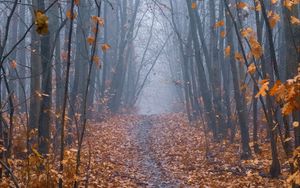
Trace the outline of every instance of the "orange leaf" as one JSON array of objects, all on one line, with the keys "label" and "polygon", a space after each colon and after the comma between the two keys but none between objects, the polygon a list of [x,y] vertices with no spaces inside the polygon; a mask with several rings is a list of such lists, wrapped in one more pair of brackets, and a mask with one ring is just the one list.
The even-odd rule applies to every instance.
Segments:
[{"label": "orange leaf", "polygon": [[261,11],[261,6],[260,2],[258,2],[255,8],[256,11]]},{"label": "orange leaf", "polygon": [[87,38],[87,41],[90,46],[91,45],[95,42],[95,38],[90,36]]},{"label": "orange leaf", "polygon": [[225,49],[225,55],[227,58],[230,54],[231,50],[231,46],[229,44]]},{"label": "orange leaf", "polygon": [[192,9],[196,9],[197,7],[197,3],[196,2],[192,2],[191,7]]},{"label": "orange leaf", "polygon": [[284,115],[288,115],[292,113],[294,109],[294,106],[289,102],[287,103],[285,103],[282,109],[282,114]]},{"label": "orange leaf", "polygon": [[102,51],[105,52],[112,47],[108,44],[106,43],[102,45]]},{"label": "orange leaf", "polygon": [[253,32],[252,28],[248,27],[243,29],[242,28],[241,35],[246,38],[247,37],[251,34],[253,33]]},{"label": "orange leaf", "polygon": [[244,63],[245,62],[243,57],[242,54],[238,53],[240,52],[235,52],[235,59],[240,62]]},{"label": "orange leaf", "polygon": [[74,0],[74,4],[78,6],[80,2],[80,0]]},{"label": "orange leaf", "polygon": [[75,19],[77,16],[77,12],[73,11],[73,15],[72,17],[71,10],[67,10],[66,15],[67,18],[70,19]]},{"label": "orange leaf", "polygon": [[266,96],[267,94],[268,89],[269,91],[269,80],[267,79],[263,79],[265,80],[261,80],[260,85],[261,83],[261,87],[259,91],[256,95],[255,97],[257,98],[261,96]]},{"label": "orange leaf", "polygon": [[100,58],[96,55],[94,56],[93,57],[93,61],[99,68],[100,64]]},{"label": "orange leaf", "polygon": [[16,69],[17,68],[17,64],[16,60],[12,60],[10,64],[10,65],[12,69]]},{"label": "orange leaf", "polygon": [[226,34],[227,34],[226,31],[221,31],[220,35],[221,35],[222,38],[225,38]]},{"label": "orange leaf", "polygon": [[262,56],[263,52],[262,48],[258,41],[253,37],[250,37],[249,43],[250,43],[251,48],[251,52],[254,57],[254,58],[258,59]]},{"label": "orange leaf", "polygon": [[251,63],[248,67],[247,73],[248,72],[250,74],[254,74],[256,71],[256,67],[254,63]]},{"label": "orange leaf", "polygon": [[270,96],[275,96],[277,93],[279,89],[282,84],[280,80],[277,80],[273,86],[270,90]]},{"label": "orange leaf", "polygon": [[219,21],[214,24],[214,28],[216,28],[224,26],[225,23],[224,20],[220,20],[222,21]]},{"label": "orange leaf", "polygon": [[284,0],[283,3],[283,4],[287,9],[291,10],[294,5],[294,2],[291,0]]},{"label": "orange leaf", "polygon": [[276,13],[272,11],[271,10],[268,14],[270,26],[272,28],[274,28],[279,20],[280,20],[280,18],[279,14]]},{"label": "orange leaf", "polygon": [[293,25],[300,25],[300,19],[296,18],[298,17],[291,16],[290,18],[292,18],[290,20]]},{"label": "orange leaf", "polygon": [[98,23],[100,26],[104,26],[104,19],[97,16],[93,16],[91,17],[94,23]]},{"label": "orange leaf", "polygon": [[236,5],[238,9],[243,9],[249,6],[248,5],[248,4],[244,2],[238,2]]}]

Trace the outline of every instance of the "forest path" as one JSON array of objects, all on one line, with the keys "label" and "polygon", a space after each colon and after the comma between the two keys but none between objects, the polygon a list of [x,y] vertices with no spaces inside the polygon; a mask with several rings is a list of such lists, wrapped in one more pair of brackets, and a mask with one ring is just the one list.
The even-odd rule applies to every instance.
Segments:
[{"label": "forest path", "polygon": [[137,143],[137,148],[139,156],[139,173],[143,174],[147,178],[145,183],[146,187],[157,188],[164,188],[179,187],[178,179],[177,181],[170,177],[168,175],[164,169],[163,170],[162,163],[166,160],[155,157],[155,152],[153,146],[154,139],[158,139],[160,140],[164,138],[157,138],[160,136],[152,132],[152,129],[155,125],[149,116],[145,116],[132,131],[133,135],[132,140]]},{"label": "forest path", "polygon": [[[269,150],[267,150],[269,143],[263,143],[261,146],[263,152],[259,157],[265,159],[259,161],[256,155],[251,160],[241,161],[239,154],[239,143],[232,144],[228,142],[209,142],[209,147],[211,154],[208,159],[205,157],[206,149],[206,143],[204,137],[204,131],[198,126],[191,126],[183,114],[179,113],[172,114],[152,115],[151,116],[139,115],[123,115],[115,116],[101,123],[90,127],[86,134],[88,134],[87,141],[92,144],[92,156],[90,185],[101,185],[100,188],[124,188],[128,187],[133,188],[171,188],[218,187],[222,188],[231,187],[235,188],[244,187],[273,187],[277,188],[285,187],[282,179],[272,179],[260,175],[267,172],[271,161]],[[84,151],[86,156],[88,156],[89,151],[87,146]],[[87,157],[83,157],[83,163],[88,164]],[[287,169],[284,170],[288,173]]]}]

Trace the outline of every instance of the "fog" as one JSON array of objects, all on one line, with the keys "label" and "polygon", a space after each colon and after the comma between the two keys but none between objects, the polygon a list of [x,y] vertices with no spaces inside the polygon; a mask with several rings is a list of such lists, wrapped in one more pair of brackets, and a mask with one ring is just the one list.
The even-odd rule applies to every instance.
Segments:
[{"label": "fog", "polygon": [[[280,165],[281,159],[291,159],[300,146],[300,82],[299,54],[300,34],[300,0],[0,0],[0,163],[0,188],[4,179],[12,179],[7,185],[18,185],[19,179],[26,186],[31,177],[48,180],[49,172],[45,173],[45,162],[49,156],[58,171],[51,173],[56,174],[55,181],[59,180],[59,187],[62,188],[63,166],[68,162],[64,157],[72,152],[73,171],[75,182],[64,186],[77,188],[79,179],[87,181],[85,187],[89,187],[87,177],[76,178],[86,173],[80,170],[88,167],[96,160],[90,160],[84,168],[80,167],[82,147],[90,145],[83,140],[92,125],[98,135],[92,131],[87,134],[102,138],[102,133],[96,131],[112,126],[104,136],[117,134],[123,139],[137,139],[131,134],[138,134],[138,139],[146,157],[151,149],[148,145],[150,137],[157,137],[157,132],[149,137],[148,132],[154,129],[153,117],[161,120],[160,125],[165,125],[173,131],[173,126],[186,131],[196,128],[202,133],[194,136],[195,142],[182,138],[192,143],[188,147],[199,146],[205,142],[206,159],[213,159],[216,155],[210,152],[210,141],[226,147],[229,142],[239,147],[241,159],[251,159],[253,152],[268,151],[271,156],[263,154],[264,158],[272,159],[268,177],[279,177],[281,170]],[[16,174],[13,159],[29,159]],[[291,162],[291,176],[300,179],[299,166],[293,167]],[[181,178],[189,181],[202,176],[187,173],[190,177]],[[94,154],[89,148],[85,148],[85,157]],[[43,161],[38,166],[32,165],[32,161]],[[30,174],[32,169],[44,172]],[[158,164],[165,164],[156,162],[155,170],[159,171]],[[260,172],[250,174],[245,170],[244,174],[251,176]],[[97,155],[102,155],[102,150],[98,148]],[[135,132],[131,132],[131,126],[136,126]],[[76,152],[67,151],[76,146]],[[112,173],[119,178],[124,174]],[[133,177],[125,173],[124,177]],[[282,158],[281,153],[287,154]]]},{"label": "fog", "polygon": [[[165,27],[167,26],[164,20],[164,16],[160,10],[155,9],[154,4],[150,2],[143,4],[140,9],[139,18],[143,17],[137,38],[135,41],[135,45],[139,47],[136,51],[138,59],[136,60],[141,61],[147,42],[146,42],[151,36],[151,39],[148,50],[145,57],[149,62],[146,65],[141,74],[143,78],[149,73],[150,73],[145,84],[137,102],[136,106],[139,114],[149,115],[150,114],[156,114],[169,113],[173,111],[174,104],[176,103],[176,93],[174,93],[174,84],[172,81],[172,76],[169,64],[172,64],[172,62],[168,62],[166,48],[170,47],[167,45],[163,48],[163,43],[167,40],[169,43],[170,39],[167,32],[170,31]],[[157,55],[159,55],[157,60],[155,62],[154,60]],[[159,54],[161,49],[162,47],[163,53]],[[153,26],[152,30],[150,29],[153,21]],[[150,67],[154,64],[153,70]],[[151,72],[148,71],[151,69]]]}]

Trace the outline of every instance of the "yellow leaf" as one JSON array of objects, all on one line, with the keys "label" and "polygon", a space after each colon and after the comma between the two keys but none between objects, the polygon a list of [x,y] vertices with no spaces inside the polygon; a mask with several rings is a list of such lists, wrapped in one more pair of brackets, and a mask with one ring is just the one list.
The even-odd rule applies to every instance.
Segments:
[{"label": "yellow leaf", "polygon": [[192,9],[196,9],[197,7],[197,3],[196,2],[192,2],[191,7]]},{"label": "yellow leaf", "polygon": [[42,35],[46,35],[48,32],[48,18],[42,11],[38,10],[36,11],[35,12],[35,20],[36,32]]},{"label": "yellow leaf", "polygon": [[260,2],[258,2],[255,8],[256,11],[261,11],[261,6]]},{"label": "yellow leaf", "polygon": [[247,73],[248,72],[250,74],[254,74],[256,71],[256,67],[254,63],[251,63],[248,67]]},{"label": "yellow leaf", "polygon": [[106,43],[102,45],[102,51],[105,52],[112,47],[108,44]]},{"label": "yellow leaf", "polygon": [[228,57],[230,54],[231,50],[231,46],[229,44],[225,49],[225,57]]},{"label": "yellow leaf", "polygon": [[277,0],[271,0],[272,5],[273,4],[275,4],[279,1]]},{"label": "yellow leaf", "polygon": [[298,126],[299,128],[299,122],[298,121],[294,121],[293,123],[293,127],[297,128]]},{"label": "yellow leaf", "polygon": [[214,24],[214,28],[216,28],[224,26],[225,23],[224,20],[220,20],[222,21],[219,21]]},{"label": "yellow leaf", "polygon": [[44,157],[36,150],[36,149],[32,147],[32,149],[31,147],[32,151],[37,157],[42,158]]},{"label": "yellow leaf", "polygon": [[291,20],[290,20],[293,25],[300,25],[300,19],[296,18],[298,17],[291,16]]}]

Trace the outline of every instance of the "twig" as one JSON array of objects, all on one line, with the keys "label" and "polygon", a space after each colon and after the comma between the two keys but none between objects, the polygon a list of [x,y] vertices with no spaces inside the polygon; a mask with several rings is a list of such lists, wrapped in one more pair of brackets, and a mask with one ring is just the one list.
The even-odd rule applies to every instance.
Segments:
[{"label": "twig", "polygon": [[1,160],[0,161],[1,165],[8,171],[11,176],[12,180],[16,187],[16,188],[20,188],[19,187],[16,177],[13,173],[11,169]]}]

